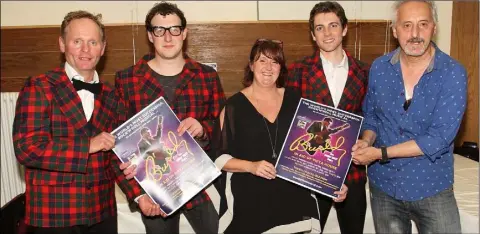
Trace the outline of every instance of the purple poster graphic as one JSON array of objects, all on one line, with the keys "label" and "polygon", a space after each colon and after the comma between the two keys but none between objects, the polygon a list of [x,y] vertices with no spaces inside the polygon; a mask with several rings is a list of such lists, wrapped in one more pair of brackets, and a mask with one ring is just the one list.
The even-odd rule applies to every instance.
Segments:
[{"label": "purple poster graphic", "polygon": [[343,184],[351,162],[351,152],[352,146],[356,143],[363,119],[363,117],[341,110],[302,98],[299,103],[288,134],[283,146],[276,164],[277,176],[281,178],[330,197],[336,197],[334,192],[340,190]]},{"label": "purple poster graphic", "polygon": [[221,172],[215,165],[195,140],[186,132],[182,136],[178,136],[177,129],[180,122],[165,100],[161,97],[138,113],[112,132],[116,139],[114,151],[122,162],[130,161],[138,166],[135,178],[145,191],[160,207],[168,215],[172,214],[212,182]]}]

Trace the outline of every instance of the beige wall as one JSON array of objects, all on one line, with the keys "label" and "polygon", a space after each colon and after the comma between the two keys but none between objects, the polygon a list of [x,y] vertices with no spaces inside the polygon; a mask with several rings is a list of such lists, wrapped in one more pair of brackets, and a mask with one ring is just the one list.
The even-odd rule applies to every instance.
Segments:
[{"label": "beige wall", "polygon": [[[111,24],[143,23],[146,14],[156,1],[1,1],[1,26],[59,25],[66,13],[73,10],[83,9],[97,13],[102,13],[104,23]],[[310,10],[318,1],[258,1],[212,1],[175,1],[184,12],[189,22],[243,21],[270,20],[308,20]],[[340,1],[345,10],[348,18],[352,21],[356,19],[361,20],[390,19],[393,1]],[[452,1],[436,1],[438,9],[439,23],[436,41],[440,48],[448,54],[450,51],[450,42],[452,11]]]}]

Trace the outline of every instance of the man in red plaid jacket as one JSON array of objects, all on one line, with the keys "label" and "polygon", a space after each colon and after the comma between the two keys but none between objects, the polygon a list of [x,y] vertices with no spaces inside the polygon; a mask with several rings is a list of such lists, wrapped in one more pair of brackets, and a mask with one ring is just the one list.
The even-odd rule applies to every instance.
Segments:
[{"label": "man in red plaid jacket", "polygon": [[[217,73],[213,68],[199,63],[189,58],[185,58],[182,49],[183,43],[187,36],[186,20],[182,11],[174,4],[163,2],[154,6],[147,15],[145,23],[149,40],[154,46],[154,53],[146,55],[133,66],[117,73],[115,80],[116,89],[126,110],[123,118],[127,120],[159,97],[163,96],[181,121],[178,131],[182,134],[187,131],[206,149],[212,133],[213,124],[220,112],[225,99],[224,93]],[[139,198],[147,201],[153,205],[140,207],[142,211],[142,219],[145,225],[147,233],[178,233],[180,214],[184,214],[196,233],[218,233],[218,215],[207,193],[203,191],[186,204],[181,211],[166,218],[159,217],[158,206],[154,206],[149,197],[144,195]],[[135,174],[135,170],[131,166],[123,172],[130,177]]]},{"label": "man in red plaid jacket", "polygon": [[25,166],[26,198],[26,224],[32,227],[34,233],[117,233],[117,218],[114,179],[129,198],[133,199],[141,194],[140,186],[133,180],[127,180],[119,167],[120,162],[111,149],[114,145],[115,138],[110,133],[117,125],[117,98],[113,89],[105,84],[101,84],[95,68],[105,49],[105,37],[104,26],[100,21],[100,17],[84,11],[77,11],[66,14],[61,26],[62,35],[59,39],[60,49],[65,54],[66,64],[39,76],[28,78],[18,97],[13,128],[13,138],[16,157],[21,164]]},{"label": "man in red plaid jacket", "polygon": [[[286,86],[300,90],[303,97],[317,102],[331,106],[353,113],[361,115],[361,106],[366,92],[369,66],[354,58],[342,48],[342,41],[347,32],[347,20],[344,10],[341,5],[335,2],[322,2],[315,5],[311,11],[309,23],[312,37],[319,48],[313,55],[296,62],[289,66],[289,75]],[[365,166],[358,166],[352,163],[345,182],[348,188],[348,195],[343,202],[335,203],[339,225],[342,233],[363,233],[366,210],[366,196],[365,192],[366,176]],[[320,223],[323,230],[332,205],[332,199],[317,193],[320,216]]]}]

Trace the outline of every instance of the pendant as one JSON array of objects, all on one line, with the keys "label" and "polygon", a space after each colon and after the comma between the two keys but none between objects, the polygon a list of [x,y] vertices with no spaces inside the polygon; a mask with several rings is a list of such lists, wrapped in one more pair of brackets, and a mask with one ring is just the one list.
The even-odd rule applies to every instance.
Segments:
[{"label": "pendant", "polygon": [[272,157],[274,159],[278,158],[277,157],[277,155],[274,151]]}]

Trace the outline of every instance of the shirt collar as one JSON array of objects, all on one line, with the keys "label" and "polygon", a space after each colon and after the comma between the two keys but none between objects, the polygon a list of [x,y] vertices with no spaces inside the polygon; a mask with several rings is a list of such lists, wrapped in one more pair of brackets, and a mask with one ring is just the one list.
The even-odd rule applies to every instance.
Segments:
[{"label": "shirt collar", "polygon": [[[139,76],[145,76],[145,74],[150,72],[153,71],[148,64],[148,60],[149,61],[155,58],[155,54],[153,53],[149,53],[145,55],[135,64],[134,69],[134,75]],[[199,73],[201,70],[200,64],[191,58],[186,54],[184,54],[185,59],[185,63],[184,68],[180,74],[180,75],[184,73],[185,71],[186,70],[195,74]]]},{"label": "shirt collar", "polygon": [[[435,57],[439,51],[437,46],[435,43],[431,42],[431,43],[433,46],[435,51],[435,55],[432,57],[430,62],[426,70],[427,73],[431,72],[434,68],[435,62]],[[390,60],[390,62],[393,66],[394,65],[400,61],[400,53],[401,49],[400,47],[396,50],[395,50]]]},{"label": "shirt collar", "polygon": [[[85,80],[83,76],[82,76],[67,62],[65,62],[65,71],[67,75],[71,82],[73,78],[74,78],[78,80],[83,81]],[[94,74],[93,81],[89,83],[99,83],[99,77],[97,71],[95,71]]]},{"label": "shirt collar", "polygon": [[[348,69],[348,58],[345,51],[342,48],[342,51],[343,57],[341,62],[337,65],[334,67],[342,67]],[[333,67],[334,66],[328,59],[324,57],[322,53],[320,51],[320,57],[323,63],[327,63]]]}]

